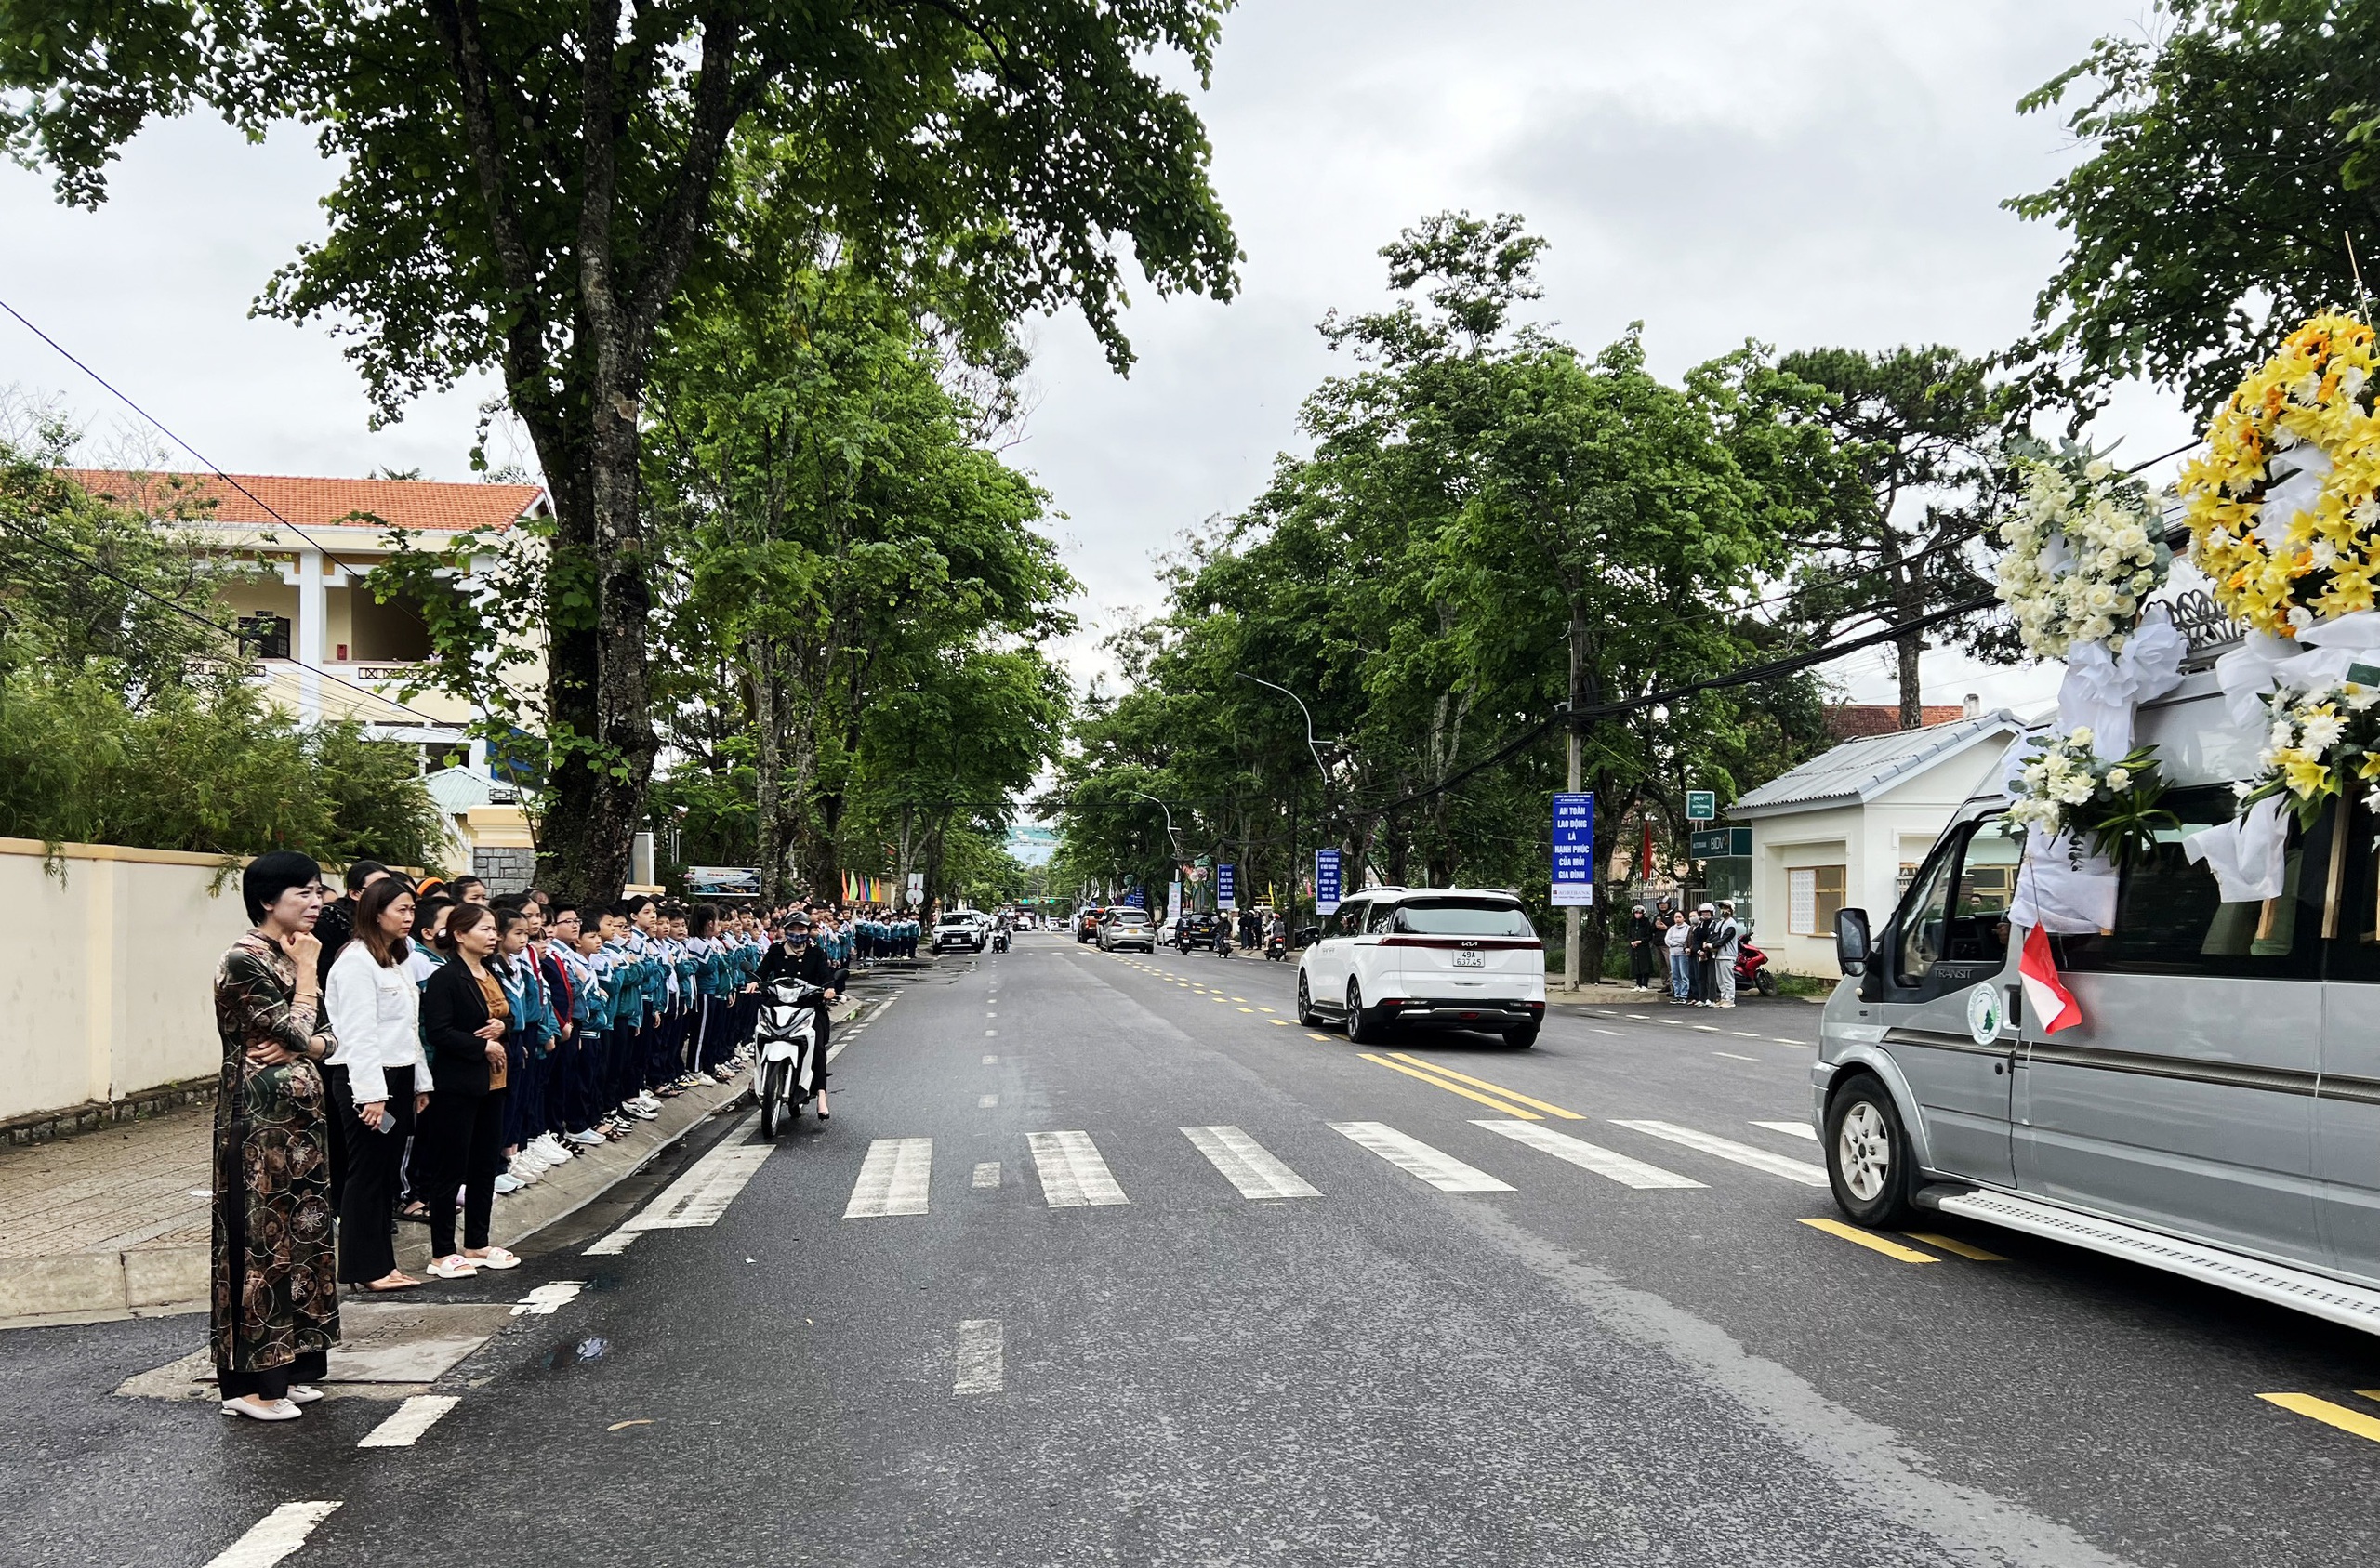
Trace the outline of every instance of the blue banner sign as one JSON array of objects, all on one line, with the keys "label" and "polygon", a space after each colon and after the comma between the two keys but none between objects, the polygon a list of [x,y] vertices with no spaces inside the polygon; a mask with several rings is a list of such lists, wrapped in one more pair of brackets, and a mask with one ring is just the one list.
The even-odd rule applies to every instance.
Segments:
[{"label": "blue banner sign", "polygon": [[1316,913],[1327,916],[1335,912],[1342,899],[1342,851],[1336,849],[1320,849],[1316,851],[1315,867],[1315,893]]},{"label": "blue banner sign", "polygon": [[1223,863],[1216,867],[1216,889],[1217,907],[1222,910],[1230,911],[1236,909],[1236,865],[1229,863]]},{"label": "blue banner sign", "polygon": [[1557,907],[1591,905],[1593,902],[1593,803],[1591,793],[1556,793],[1553,797],[1551,903]]}]

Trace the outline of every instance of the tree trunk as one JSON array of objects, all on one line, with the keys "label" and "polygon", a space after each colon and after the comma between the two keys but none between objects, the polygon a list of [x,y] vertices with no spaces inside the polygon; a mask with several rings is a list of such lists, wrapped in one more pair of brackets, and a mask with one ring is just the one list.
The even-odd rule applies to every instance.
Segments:
[{"label": "tree trunk", "polygon": [[781,780],[780,755],[775,725],[775,693],[767,640],[756,635],[747,639],[747,674],[751,716],[757,741],[757,805],[758,851],[763,901],[773,906],[783,901],[786,860],[780,815]]},{"label": "tree trunk", "polygon": [[[1924,647],[1922,635],[1913,633],[1896,641],[1899,702],[1898,725],[1904,731],[1921,728],[1924,723],[1920,669],[1920,655]],[[1921,612],[1903,607],[1897,610],[1902,620],[1914,620]]]}]

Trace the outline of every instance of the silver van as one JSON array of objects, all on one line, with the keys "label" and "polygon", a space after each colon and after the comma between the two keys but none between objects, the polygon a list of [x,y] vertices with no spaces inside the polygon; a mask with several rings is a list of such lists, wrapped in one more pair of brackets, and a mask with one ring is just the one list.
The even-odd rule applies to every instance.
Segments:
[{"label": "silver van", "polygon": [[2221,903],[2212,874],[2184,857],[2182,839],[2233,815],[2232,782],[2254,771],[2260,729],[2230,720],[2210,668],[2224,624],[2202,613],[2176,619],[2193,635],[2192,670],[2170,696],[2141,708],[2137,739],[2156,744],[2180,826],[2123,874],[2114,926],[2104,933],[2051,937],[2060,978],[2081,1005],[2082,1022],[2049,1037],[2025,1008],[2006,910],[2021,841],[2003,835],[2005,798],[1982,795],[1965,803],[1881,926],[1857,908],[1841,912],[1835,936],[1845,976],[1825,1008],[1813,1095],[1834,1194],[1844,1214],[1865,1226],[1897,1227],[1924,1209],[1957,1214],[2155,1266],[2380,1333],[2380,839],[2368,804],[2335,805],[2309,832],[2292,825],[2283,896],[2260,903]]}]

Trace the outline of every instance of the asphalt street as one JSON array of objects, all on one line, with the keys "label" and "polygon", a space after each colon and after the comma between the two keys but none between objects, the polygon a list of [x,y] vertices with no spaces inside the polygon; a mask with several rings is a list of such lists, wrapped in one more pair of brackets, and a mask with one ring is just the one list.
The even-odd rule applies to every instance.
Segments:
[{"label": "asphalt street", "polygon": [[201,1347],[205,1320],[184,1317],[0,1335],[0,1563],[175,1565],[404,1562],[523,1568],[545,1564],[2336,1564],[2369,1557],[2380,1511],[2380,1444],[2263,1398],[2297,1392],[2380,1417],[2380,1341],[2132,1266],[1974,1225],[1881,1237],[1839,1225],[1806,1126],[1818,1008],[1752,1000],[1728,1013],[1646,1005],[1556,1011],[1533,1049],[1468,1035],[1407,1035],[1368,1050],[1289,1017],[1294,968],[1245,956],[1109,955],[1044,934],[881,982],[834,1067],[833,1116],[763,1146],[740,1114],[527,1248],[528,1265],[435,1298],[528,1306],[416,1400],[332,1398],[280,1428],[228,1421],[209,1403],[125,1396],[118,1386]]}]

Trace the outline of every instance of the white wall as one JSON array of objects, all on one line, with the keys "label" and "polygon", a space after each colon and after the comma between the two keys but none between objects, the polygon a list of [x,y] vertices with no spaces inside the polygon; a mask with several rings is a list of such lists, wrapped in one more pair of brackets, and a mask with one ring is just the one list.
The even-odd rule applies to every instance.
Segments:
[{"label": "white wall", "polygon": [[1845,865],[1845,906],[1866,908],[1873,928],[1880,929],[1897,903],[1897,880],[1901,863],[1919,863],[1963,802],[1996,780],[2007,740],[1985,740],[1897,784],[1864,805],[1767,815],[1752,820],[1754,940],[1779,970],[1825,978],[1839,977],[1831,929],[1806,937],[1789,933],[1788,870],[1832,863]]},{"label": "white wall", "polygon": [[45,868],[44,847],[38,840],[0,838],[0,1118],[113,1100],[172,1082],[213,1074],[221,1056],[213,1019],[212,983],[218,958],[247,926],[234,871],[213,894],[223,857],[97,846],[64,845],[57,862],[64,879]]}]

